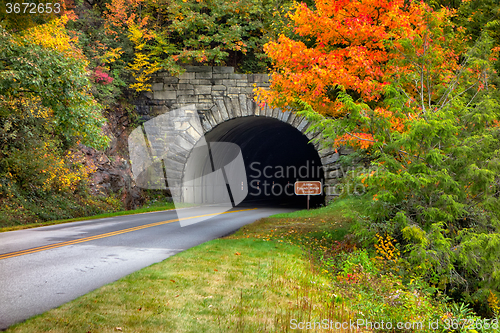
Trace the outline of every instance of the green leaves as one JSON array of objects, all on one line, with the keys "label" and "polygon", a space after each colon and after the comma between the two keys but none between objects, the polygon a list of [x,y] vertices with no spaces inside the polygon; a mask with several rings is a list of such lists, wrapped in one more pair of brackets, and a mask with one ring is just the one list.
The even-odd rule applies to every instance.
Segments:
[{"label": "green leaves", "polygon": [[0,49],[0,58],[4,60],[0,69],[0,90],[3,96],[0,105],[1,114],[18,119],[33,118],[40,119],[53,134],[61,137],[68,143],[73,143],[79,140],[86,145],[101,149],[106,147],[109,138],[101,135],[101,128],[105,122],[100,113],[101,109],[90,93],[90,84],[86,71],[86,63],[81,60],[66,56],[57,50],[27,43],[19,37],[12,36],[0,29],[0,44],[7,46]]}]

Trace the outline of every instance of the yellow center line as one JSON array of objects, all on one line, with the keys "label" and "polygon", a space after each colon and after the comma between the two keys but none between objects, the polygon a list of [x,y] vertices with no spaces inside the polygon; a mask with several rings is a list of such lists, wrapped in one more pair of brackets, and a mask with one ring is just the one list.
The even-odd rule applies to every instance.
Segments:
[{"label": "yellow center line", "polygon": [[217,215],[222,214],[226,214],[254,210],[258,208],[251,208],[242,210],[208,214],[182,218],[152,223],[135,227],[120,230],[97,235],[64,242],[56,243],[47,245],[24,250],[17,251],[4,254],[0,254],[0,260],[14,257],[38,252],[61,247],[85,242],[104,238],[122,234],[143,229],[161,225],[170,223],[178,221]]}]

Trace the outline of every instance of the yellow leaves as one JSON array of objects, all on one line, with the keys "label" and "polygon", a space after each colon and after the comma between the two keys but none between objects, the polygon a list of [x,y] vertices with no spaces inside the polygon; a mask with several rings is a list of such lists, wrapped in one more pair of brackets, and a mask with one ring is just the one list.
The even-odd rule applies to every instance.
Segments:
[{"label": "yellow leaves", "polygon": [[390,235],[382,236],[377,233],[376,236],[378,242],[374,245],[377,251],[378,257],[379,259],[391,261],[397,261],[400,257],[400,253],[399,249],[397,249],[395,245],[396,241]]},{"label": "yellow leaves", "polygon": [[22,36],[23,37],[22,42],[24,44],[31,45],[29,44],[39,45],[43,47],[57,50],[65,55],[69,57],[76,58],[82,60],[86,59],[81,50],[73,45],[76,40],[69,37],[65,30],[64,24],[67,22],[67,16],[60,17],[62,18],[55,19],[48,23],[36,26],[25,31]]},{"label": "yellow leaves", "polygon": [[151,55],[144,52],[146,45],[146,39],[150,37],[140,28],[132,24],[129,27],[129,38],[134,44],[135,50],[133,62],[126,67],[131,70],[136,82],[130,85],[130,87],[138,92],[143,91],[150,91],[151,86],[148,82],[151,75],[160,69],[158,62],[150,59]]},{"label": "yellow leaves", "polygon": [[114,62],[118,59],[120,58],[124,51],[123,52],[121,47],[119,47],[107,51],[101,58],[101,61],[106,64],[109,64]]},{"label": "yellow leaves", "polygon": [[490,289],[489,294],[489,295],[487,299],[488,304],[493,313],[496,315],[500,314],[500,301],[496,295]]}]

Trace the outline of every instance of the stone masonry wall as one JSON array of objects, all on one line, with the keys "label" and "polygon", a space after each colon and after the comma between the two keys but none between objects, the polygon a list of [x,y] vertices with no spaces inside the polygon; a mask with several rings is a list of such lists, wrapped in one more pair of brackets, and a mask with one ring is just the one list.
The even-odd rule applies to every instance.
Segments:
[{"label": "stone masonry wall", "polygon": [[[205,133],[226,120],[248,116],[262,116],[271,117],[287,123],[294,127],[310,139],[319,139],[315,146],[321,159],[325,173],[325,185],[331,189],[337,184],[342,176],[341,168],[338,161],[340,156],[349,154],[351,150],[345,149],[335,150],[329,147],[321,147],[321,133],[315,132],[307,132],[309,124],[306,119],[288,111],[283,113],[281,109],[273,109],[267,106],[262,109],[255,103],[253,91],[255,87],[269,87],[269,76],[265,74],[236,74],[233,67],[191,66],[186,66],[186,72],[178,77],[173,77],[169,73],[159,72],[152,76],[152,92],[145,93],[136,102],[136,110],[142,121],[147,121],[159,115],[184,106],[195,104]],[[325,193],[328,201],[336,196],[332,193]]]},{"label": "stone masonry wall", "polygon": [[147,92],[137,102],[136,109],[145,121],[157,115],[179,107],[195,104],[203,121],[205,113],[217,106],[217,101],[230,100],[239,100],[243,98],[251,98],[255,87],[269,87],[269,78],[267,74],[234,74],[234,67],[190,66],[185,66],[186,72],[178,77],[174,77],[164,71],[156,74],[151,78],[152,86],[152,92]]}]

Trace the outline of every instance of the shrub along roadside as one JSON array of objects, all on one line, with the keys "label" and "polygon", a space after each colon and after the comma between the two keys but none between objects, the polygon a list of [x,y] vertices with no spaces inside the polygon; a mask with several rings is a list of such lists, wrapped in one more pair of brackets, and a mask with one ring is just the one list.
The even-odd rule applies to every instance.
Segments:
[{"label": "shrub along roadside", "polygon": [[[94,219],[137,214],[166,210],[175,209],[174,204],[169,202],[156,202],[144,205],[143,207],[133,210],[120,210],[122,207],[119,199],[107,197],[99,197],[92,202],[94,203],[97,201],[101,205],[90,205],[91,211],[81,217],[78,217],[41,222],[22,224],[16,224],[16,222],[19,217],[18,213],[9,216],[5,207],[0,209],[0,214],[3,214],[0,220],[0,232],[4,232],[9,231],[25,229],[57,224]],[[63,198],[65,205],[72,205],[75,203],[73,202],[68,203],[68,198]],[[115,206],[109,204],[107,213],[104,205],[111,202],[115,202]],[[102,209],[102,213],[96,213],[96,209]]]},{"label": "shrub along roadside", "polygon": [[[378,258],[374,258],[377,249],[361,249],[348,232],[355,214],[361,214],[364,202],[359,199],[344,199],[322,209],[298,212],[260,220],[243,228],[233,235],[202,244],[105,286],[74,301],[11,328],[7,332],[28,332],[48,330],[55,332],[83,331],[102,332],[122,331],[137,332],[252,332],[260,331],[279,332],[294,331],[294,323],[313,322],[326,319],[339,323],[362,319],[365,325],[361,331],[372,331],[366,328],[367,322],[391,322],[394,328],[398,322],[412,323],[412,328],[390,331],[413,332],[417,323],[423,322],[422,332],[433,331],[428,325],[437,321],[441,331],[457,319],[478,319],[465,305],[457,306],[444,303],[445,298],[420,280],[407,281],[399,275],[398,266],[394,264],[397,252],[390,238],[379,244]],[[334,328],[329,330],[324,327],[317,332],[333,332],[344,331]]]}]

